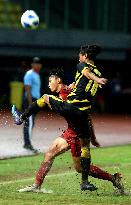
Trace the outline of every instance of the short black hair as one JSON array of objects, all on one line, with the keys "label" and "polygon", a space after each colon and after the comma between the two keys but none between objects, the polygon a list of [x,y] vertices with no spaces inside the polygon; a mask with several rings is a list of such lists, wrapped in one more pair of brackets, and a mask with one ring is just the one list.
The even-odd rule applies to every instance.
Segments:
[{"label": "short black hair", "polygon": [[99,53],[100,53],[102,49],[101,46],[94,44],[90,45],[81,46],[80,50],[80,54],[84,55],[87,54],[87,55],[90,60],[94,60]]},{"label": "short black hair", "polygon": [[61,79],[64,84],[65,80],[65,77],[64,70],[60,68],[56,68],[52,70],[51,70],[49,74],[49,77],[53,76],[57,77]]},{"label": "short black hair", "polygon": [[41,59],[39,57],[35,57],[32,59],[32,63],[42,64]]}]

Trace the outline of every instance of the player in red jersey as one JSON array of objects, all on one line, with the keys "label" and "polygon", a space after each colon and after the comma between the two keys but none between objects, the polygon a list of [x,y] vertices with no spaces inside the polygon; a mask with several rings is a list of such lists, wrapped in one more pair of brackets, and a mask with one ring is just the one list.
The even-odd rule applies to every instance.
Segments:
[{"label": "player in red jersey", "polygon": [[[31,186],[18,190],[21,192],[39,192],[42,184],[44,181],[45,176],[47,175],[51,168],[55,157],[65,152],[70,149],[71,149],[72,157],[74,162],[75,168],[77,172],[81,173],[81,165],[80,161],[81,153],[81,147],[80,140],[77,136],[76,132],[70,123],[69,124],[67,120],[68,126],[68,128],[63,132],[61,136],[55,139],[53,143],[45,154],[45,158],[40,167],[36,175],[34,184]],[[113,174],[113,175],[105,171],[94,165],[90,165],[90,170],[89,175],[96,178],[100,179],[107,180],[113,183],[113,186],[118,188],[118,190],[122,193],[124,188],[121,182],[121,178],[120,174],[117,173]],[[49,86],[52,91],[53,91],[53,87],[57,86],[59,84],[60,88],[59,97],[65,101],[68,95],[71,91],[73,87],[73,83],[69,86],[65,85],[62,83],[62,79],[58,76],[51,75],[49,78]],[[94,132],[92,123],[90,118],[89,124],[90,122],[91,136],[91,141],[93,145],[98,147],[100,145],[99,144],[96,139]]]}]

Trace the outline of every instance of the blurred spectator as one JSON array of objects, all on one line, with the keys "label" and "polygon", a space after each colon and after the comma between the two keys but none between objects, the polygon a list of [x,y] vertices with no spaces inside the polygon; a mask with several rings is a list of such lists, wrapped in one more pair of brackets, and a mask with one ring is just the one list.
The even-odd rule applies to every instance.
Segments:
[{"label": "blurred spectator", "polygon": [[122,93],[122,82],[121,77],[119,72],[117,72],[116,75],[109,84],[110,92],[110,103],[109,107],[110,105],[110,110],[114,112],[119,112],[121,108],[120,109],[121,104],[120,101],[121,103]]},{"label": "blurred spectator", "polygon": [[18,79],[19,81],[23,81],[23,80],[25,73],[25,71],[26,73],[29,69],[25,61],[22,61],[19,69],[18,70]]},{"label": "blurred spectator", "polygon": [[110,84],[111,90],[111,94],[116,96],[121,94],[122,90],[122,83],[120,75],[119,71],[118,73],[117,71],[116,75],[112,80]]},{"label": "blurred spectator", "polygon": [[[40,98],[40,96],[41,82],[39,73],[42,67],[42,64],[40,58],[36,57],[34,57],[31,65],[31,69],[25,73],[24,80],[24,86],[25,90],[24,97],[24,109],[25,109],[31,104],[39,98]],[[32,132],[33,126],[34,128],[35,115],[33,115],[27,119],[24,123],[24,127],[23,131],[24,137],[24,148],[27,149],[28,149],[36,153],[38,151],[32,146],[31,142]]]}]

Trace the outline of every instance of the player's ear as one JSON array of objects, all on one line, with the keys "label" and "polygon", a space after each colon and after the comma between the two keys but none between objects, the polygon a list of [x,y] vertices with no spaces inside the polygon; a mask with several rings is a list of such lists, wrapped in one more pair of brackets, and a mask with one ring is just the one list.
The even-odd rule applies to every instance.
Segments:
[{"label": "player's ear", "polygon": [[57,81],[59,82],[57,83],[61,83],[61,79],[58,77]]},{"label": "player's ear", "polygon": [[89,55],[85,54],[86,59],[89,57],[87,56]]}]

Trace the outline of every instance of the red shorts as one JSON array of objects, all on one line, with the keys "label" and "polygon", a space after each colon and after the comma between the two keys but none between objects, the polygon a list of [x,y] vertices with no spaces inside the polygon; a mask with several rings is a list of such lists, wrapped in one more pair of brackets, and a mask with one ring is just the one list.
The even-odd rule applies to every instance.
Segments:
[{"label": "red shorts", "polygon": [[70,146],[71,152],[73,157],[80,157],[81,155],[81,148],[80,141],[73,129],[68,128],[68,129],[64,131],[61,137],[66,140],[69,146]]}]

